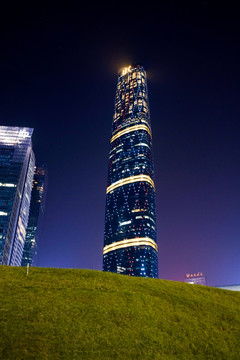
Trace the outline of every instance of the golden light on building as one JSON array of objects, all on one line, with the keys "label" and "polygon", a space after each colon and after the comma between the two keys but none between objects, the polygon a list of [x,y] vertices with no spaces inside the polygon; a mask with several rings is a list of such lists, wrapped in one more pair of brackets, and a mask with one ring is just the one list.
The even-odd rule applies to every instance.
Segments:
[{"label": "golden light on building", "polygon": [[147,237],[143,237],[141,238],[137,238],[127,239],[117,242],[111,243],[113,244],[108,245],[103,248],[103,254],[105,254],[111,251],[114,251],[119,249],[137,246],[149,246],[153,248],[157,251],[158,251],[158,249],[157,245],[154,240],[151,239]]},{"label": "golden light on building", "polygon": [[116,182],[107,187],[106,193],[109,194],[107,193],[111,192],[117,188],[131,183],[140,182],[147,182],[155,189],[154,183],[150,176],[141,174],[142,175],[137,175],[129,177],[119,180]]},{"label": "golden light on building", "polygon": [[131,71],[131,65],[127,67],[126,67],[122,70],[122,74],[123,76],[127,74],[127,73]]},{"label": "golden light on building", "polygon": [[148,126],[141,124],[143,125],[137,125],[131,126],[127,128],[116,133],[111,139],[111,143],[117,139],[118,138],[126,134],[134,131],[143,130],[147,131],[151,138],[152,136],[151,132]]}]

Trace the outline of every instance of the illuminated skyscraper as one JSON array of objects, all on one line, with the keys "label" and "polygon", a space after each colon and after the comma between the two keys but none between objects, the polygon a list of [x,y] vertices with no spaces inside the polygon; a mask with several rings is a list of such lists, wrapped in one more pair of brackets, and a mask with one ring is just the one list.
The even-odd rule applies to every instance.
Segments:
[{"label": "illuminated skyscraper", "polygon": [[26,266],[27,264],[32,265],[35,257],[38,243],[38,237],[39,232],[38,230],[39,220],[41,220],[41,216],[43,212],[45,203],[47,183],[47,171],[45,166],[36,166],[34,170],[34,175],[32,187],[31,199],[29,215],[28,223],[26,232],[26,236],[22,258],[21,266]]},{"label": "illuminated skyscraper", "polygon": [[142,66],[139,65],[123,69],[118,78],[112,129],[111,146],[109,157],[108,182],[106,193],[106,205],[103,260],[103,270],[113,272],[125,274],[132,276],[153,277],[158,277],[158,269],[156,233],[155,198],[155,188],[153,178],[154,173],[152,155],[152,138],[148,98],[146,74]]},{"label": "illuminated skyscraper", "polygon": [[21,265],[22,254],[25,240],[29,211],[35,160],[34,154],[32,150],[32,146],[31,137],[34,129],[28,128],[12,127],[0,126],[0,264],[5,265],[13,265],[17,266]]}]

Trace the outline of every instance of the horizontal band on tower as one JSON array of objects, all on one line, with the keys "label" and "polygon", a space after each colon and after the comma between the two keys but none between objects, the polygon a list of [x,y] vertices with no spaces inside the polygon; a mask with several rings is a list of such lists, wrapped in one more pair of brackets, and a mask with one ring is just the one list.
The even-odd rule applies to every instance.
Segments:
[{"label": "horizontal band on tower", "polygon": [[119,187],[132,183],[139,182],[147,182],[155,189],[154,183],[150,176],[142,174],[141,175],[137,175],[125,178],[117,181],[118,182],[113,183],[109,186],[107,188],[106,192],[107,194],[112,191]]},{"label": "horizontal band on tower", "polygon": [[146,237],[141,237],[143,238],[137,238],[127,239],[117,242],[111,243],[113,244],[108,245],[103,248],[103,254],[120,249],[129,247],[144,246],[149,246],[153,248],[157,251],[158,251],[158,248],[156,242],[150,238]]},{"label": "horizontal band on tower", "polygon": [[111,143],[119,137],[128,133],[131,132],[139,130],[144,130],[148,132],[151,138],[152,136],[151,132],[148,126],[141,124],[143,125],[137,125],[131,126],[127,128],[116,133],[111,139]]}]

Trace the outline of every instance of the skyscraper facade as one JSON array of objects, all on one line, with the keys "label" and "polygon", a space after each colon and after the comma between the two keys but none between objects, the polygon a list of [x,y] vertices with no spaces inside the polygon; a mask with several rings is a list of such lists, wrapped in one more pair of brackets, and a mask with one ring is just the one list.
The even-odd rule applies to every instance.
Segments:
[{"label": "skyscraper facade", "polygon": [[33,132],[31,128],[12,127],[0,126],[0,265],[12,265],[17,266],[21,265],[22,254],[25,240],[30,204],[33,177],[34,171],[35,159],[32,147],[31,137]]},{"label": "skyscraper facade", "polygon": [[21,266],[25,266],[28,264],[32,266],[36,256],[39,233],[39,222],[41,219],[41,215],[43,214],[45,202],[47,186],[47,171],[46,166],[35,166],[34,171],[34,175],[32,187],[31,199],[29,215],[28,223],[26,232],[26,236],[22,258]]},{"label": "skyscraper facade", "polygon": [[113,118],[111,144],[109,157],[108,180],[106,194],[106,204],[103,259],[103,270],[134,276],[157,278],[158,274],[158,268],[156,232],[155,197],[154,174],[152,152],[152,138],[146,74],[141,65],[127,67],[119,74],[115,102],[115,109]]}]

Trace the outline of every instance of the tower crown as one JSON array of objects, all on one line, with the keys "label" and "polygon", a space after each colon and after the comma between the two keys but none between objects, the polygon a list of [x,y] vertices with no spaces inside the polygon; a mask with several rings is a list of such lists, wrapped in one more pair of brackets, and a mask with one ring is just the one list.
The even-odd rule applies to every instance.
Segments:
[{"label": "tower crown", "polygon": [[132,65],[131,65],[121,68],[119,74],[120,72],[120,76],[124,76],[129,73],[136,69],[142,69],[143,71],[143,67],[139,64],[134,64]]}]

